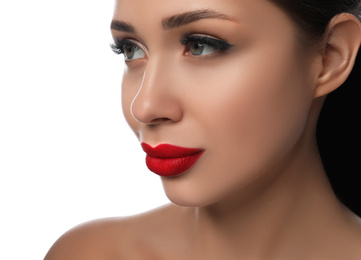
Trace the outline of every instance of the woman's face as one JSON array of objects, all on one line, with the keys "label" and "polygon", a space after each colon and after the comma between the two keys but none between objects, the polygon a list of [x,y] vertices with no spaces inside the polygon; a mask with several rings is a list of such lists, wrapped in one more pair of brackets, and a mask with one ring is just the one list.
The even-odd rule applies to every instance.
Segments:
[{"label": "woman's face", "polygon": [[122,85],[122,104],[126,119],[140,141],[154,147],[160,144],[168,144],[191,148],[200,148],[205,151],[194,165],[182,174],[174,177],[162,177],[165,191],[170,200],[177,204],[187,206],[204,206],[224,198],[231,192],[251,186],[255,182],[284,167],[295,151],[308,124],[309,111],[313,98],[313,83],[312,64],[300,47],[294,24],[283,11],[268,1],[262,0],[167,0],[118,0],[115,11],[112,33],[118,47],[125,55],[126,63]]}]

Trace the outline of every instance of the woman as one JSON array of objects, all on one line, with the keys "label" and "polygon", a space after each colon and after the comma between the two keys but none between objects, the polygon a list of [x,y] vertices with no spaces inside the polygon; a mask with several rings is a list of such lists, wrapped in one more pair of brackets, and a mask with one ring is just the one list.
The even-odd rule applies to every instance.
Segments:
[{"label": "woman", "polygon": [[122,86],[122,101],[125,118],[138,138],[146,154],[146,163],[150,170],[161,176],[165,192],[173,204],[134,217],[100,220],[82,225],[68,232],[57,241],[45,259],[296,259],[361,259],[361,220],[338,201],[327,178],[317,146],[316,133],[317,120],[326,96],[339,87],[349,77],[361,42],[361,26],[357,16],[360,9],[360,1],[227,0],[223,1],[199,0],[168,1],[118,0],[111,28],[115,43],[113,48],[115,52],[124,54],[126,65]]}]

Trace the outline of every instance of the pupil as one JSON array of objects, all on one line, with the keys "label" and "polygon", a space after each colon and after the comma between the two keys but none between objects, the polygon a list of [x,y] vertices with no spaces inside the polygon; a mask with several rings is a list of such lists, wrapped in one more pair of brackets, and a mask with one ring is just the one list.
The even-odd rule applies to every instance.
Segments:
[{"label": "pupil", "polygon": [[203,51],[204,47],[203,44],[198,43],[194,43],[192,46],[191,51],[193,55],[201,55]]},{"label": "pupil", "polygon": [[134,49],[131,45],[130,47],[126,48],[126,55],[128,59],[131,59],[134,55]]}]

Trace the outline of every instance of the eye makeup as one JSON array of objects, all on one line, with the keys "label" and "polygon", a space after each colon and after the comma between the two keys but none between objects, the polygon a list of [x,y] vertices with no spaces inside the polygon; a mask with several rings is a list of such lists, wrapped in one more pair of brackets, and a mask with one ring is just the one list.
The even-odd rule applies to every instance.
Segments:
[{"label": "eye makeup", "polygon": [[[221,52],[226,51],[232,48],[234,46],[220,39],[210,36],[199,34],[186,34],[180,39],[180,43],[188,49],[192,54],[193,55],[197,56],[203,54],[197,54],[199,53],[198,48],[207,47],[209,48],[207,49],[211,49],[214,51],[208,51],[210,52],[223,51]],[[196,54],[195,52],[191,50],[196,48]]]},{"label": "eye makeup", "polygon": [[[196,57],[207,57],[212,56],[216,54],[221,54],[231,49],[233,46],[225,41],[215,37],[202,34],[197,34],[187,34],[183,35],[179,41],[184,47],[183,55],[190,55]],[[114,43],[110,45],[114,53],[119,54],[123,54],[126,61],[136,60],[137,59],[146,57],[145,53],[142,48],[137,45],[133,40],[125,39],[116,39]]]},{"label": "eye makeup", "polygon": [[124,54],[125,60],[128,61],[134,60],[147,57],[146,56],[146,55],[142,48],[140,47],[135,43],[131,40],[125,39],[116,39],[115,43],[111,44],[110,45],[110,46],[114,53],[119,54]]}]

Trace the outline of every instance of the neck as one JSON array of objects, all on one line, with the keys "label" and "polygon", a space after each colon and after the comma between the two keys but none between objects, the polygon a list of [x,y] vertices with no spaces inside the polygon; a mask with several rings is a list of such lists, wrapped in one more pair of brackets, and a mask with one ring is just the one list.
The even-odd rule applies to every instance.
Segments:
[{"label": "neck", "polygon": [[327,234],[330,227],[334,226],[343,215],[343,210],[334,194],[324,171],[318,152],[315,140],[294,150],[287,159],[287,163],[261,180],[255,181],[248,189],[233,193],[226,199],[205,207],[195,209],[196,230],[199,243],[208,248],[223,246],[226,252],[232,252],[244,255],[249,255],[250,259],[271,259],[270,255],[285,256],[287,249],[294,253],[301,244],[305,250],[309,250],[316,240],[322,239],[321,234]]}]

